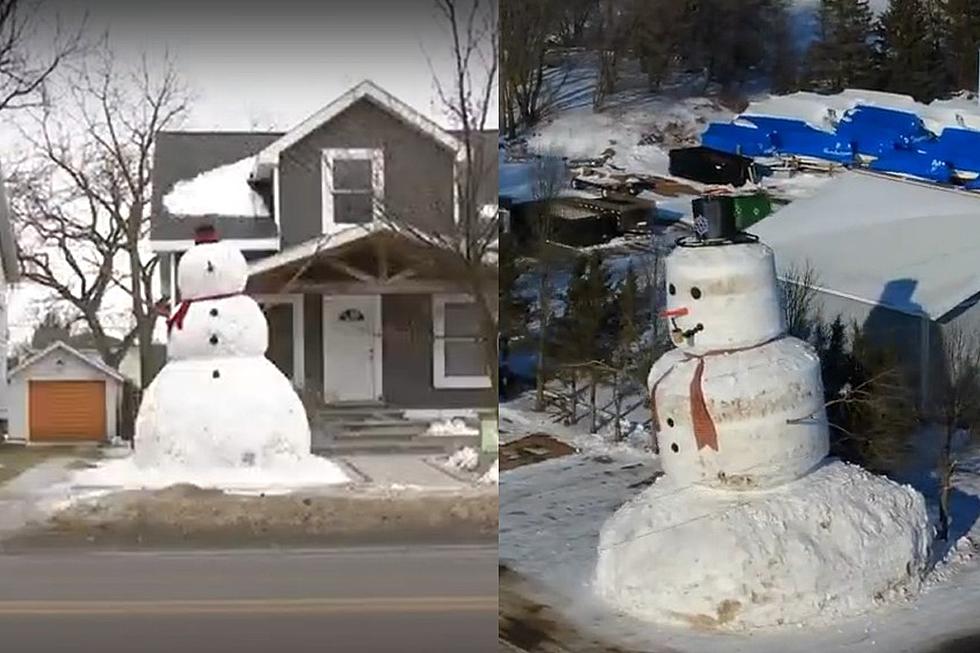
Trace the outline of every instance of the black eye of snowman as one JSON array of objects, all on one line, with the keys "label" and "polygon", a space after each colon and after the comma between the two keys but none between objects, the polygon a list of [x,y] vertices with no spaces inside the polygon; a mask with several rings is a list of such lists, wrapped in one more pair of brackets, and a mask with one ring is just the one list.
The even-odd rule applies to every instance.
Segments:
[{"label": "black eye of snowman", "polygon": [[213,273],[214,271],[214,267],[210,259],[207,263],[206,271],[209,273]]},{"label": "black eye of snowman", "polygon": [[213,317],[217,316],[218,315],[218,311],[216,308],[212,308],[210,311],[210,315]]},{"label": "black eye of snowman", "polygon": [[695,300],[700,299],[701,295],[702,295],[701,290],[697,287],[692,287],[690,292],[692,296]]},{"label": "black eye of snowman", "polygon": [[671,295],[675,295],[676,293],[676,289],[674,285],[673,284],[669,284],[668,289],[669,294]]}]

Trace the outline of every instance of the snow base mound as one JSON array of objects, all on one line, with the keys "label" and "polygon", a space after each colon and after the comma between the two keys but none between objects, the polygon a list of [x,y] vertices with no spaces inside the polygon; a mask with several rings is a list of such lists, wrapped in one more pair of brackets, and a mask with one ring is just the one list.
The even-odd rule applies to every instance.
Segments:
[{"label": "snow base mound", "polygon": [[911,487],[900,485],[855,466],[834,460],[796,481],[769,490],[733,493],[694,485],[678,486],[664,478],[620,508],[601,529],[594,585],[598,595],[617,609],[647,621],[716,629],[745,630],[794,625],[815,625],[868,611],[882,604],[918,593],[921,586],[933,536],[923,497]]}]

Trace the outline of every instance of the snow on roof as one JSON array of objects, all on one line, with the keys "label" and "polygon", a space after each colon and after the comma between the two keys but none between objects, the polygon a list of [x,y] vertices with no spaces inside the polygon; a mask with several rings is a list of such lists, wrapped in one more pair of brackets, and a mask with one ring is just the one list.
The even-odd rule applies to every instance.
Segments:
[{"label": "snow on roof", "polygon": [[919,116],[927,129],[939,135],[945,127],[980,129],[980,106],[963,98],[955,98],[947,100],[936,100],[929,104],[920,103],[907,95],[860,89],[846,89],[835,95],[825,95],[809,92],[798,92],[780,96],[772,96],[750,103],[742,115],[757,115],[800,119],[824,130],[833,129],[835,123],[845,112],[859,105],[874,106],[909,112]]},{"label": "snow on roof", "polygon": [[252,156],[201,173],[191,179],[178,181],[173,188],[163,199],[164,206],[170,214],[176,217],[209,215],[247,217],[269,217],[269,211],[262,197],[252,189],[248,182],[256,157]]},{"label": "snow on roof", "polygon": [[941,317],[980,291],[980,268],[977,264],[977,254],[980,249],[980,196],[963,191],[861,171],[850,171],[826,183],[815,196],[795,201],[753,226],[750,231],[774,249],[779,270],[811,266],[817,277],[819,290],[914,315],[926,314],[934,320]]},{"label": "snow on roof", "polygon": [[27,369],[57,350],[63,351],[73,356],[92,367],[100,371],[109,377],[121,382],[125,382],[125,377],[118,371],[110,367],[100,360],[85,355],[62,341],[55,341],[45,348],[27,359],[22,363],[10,371],[8,375],[11,378]]}]

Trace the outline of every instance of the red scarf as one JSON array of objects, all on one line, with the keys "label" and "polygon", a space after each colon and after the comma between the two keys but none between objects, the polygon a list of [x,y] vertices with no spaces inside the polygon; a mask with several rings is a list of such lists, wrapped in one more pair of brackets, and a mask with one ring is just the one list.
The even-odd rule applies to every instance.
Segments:
[{"label": "red scarf", "polygon": [[228,298],[242,294],[241,292],[234,292],[200,297],[181,301],[175,313],[167,319],[167,325],[168,335],[175,324],[178,329],[182,329],[184,319],[188,312],[191,304],[195,302],[220,299]]},{"label": "red scarf", "polygon": [[[714,422],[708,410],[702,387],[702,381],[706,357],[737,352],[763,346],[772,342],[775,338],[760,344],[749,347],[711,351],[699,356],[689,355],[688,359],[697,358],[698,363],[691,381],[689,391],[692,423],[698,451],[706,447],[718,451],[717,432]],[[673,367],[654,383],[650,391],[650,400],[654,438],[653,447],[655,452],[659,453],[659,444],[656,440],[659,429],[659,424],[656,405],[656,390],[659,384],[669,375]]]}]

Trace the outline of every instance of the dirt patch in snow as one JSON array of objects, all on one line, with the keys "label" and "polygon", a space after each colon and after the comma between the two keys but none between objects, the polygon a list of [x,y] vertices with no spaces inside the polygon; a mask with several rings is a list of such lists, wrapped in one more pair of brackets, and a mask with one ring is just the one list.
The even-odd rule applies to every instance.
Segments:
[{"label": "dirt patch in snow", "polygon": [[503,471],[576,453],[575,448],[553,437],[543,433],[535,433],[500,445],[499,466]]},{"label": "dirt patch in snow", "polygon": [[86,546],[116,548],[147,547],[270,546],[325,545],[368,542],[417,541],[480,541],[496,537],[498,526],[498,502],[495,490],[479,489],[440,493],[407,490],[352,493],[340,491],[306,492],[272,495],[235,495],[182,484],[161,490],[120,492],[81,502],[53,515],[47,522],[25,530],[3,543],[5,550],[34,549],[39,547]]}]

